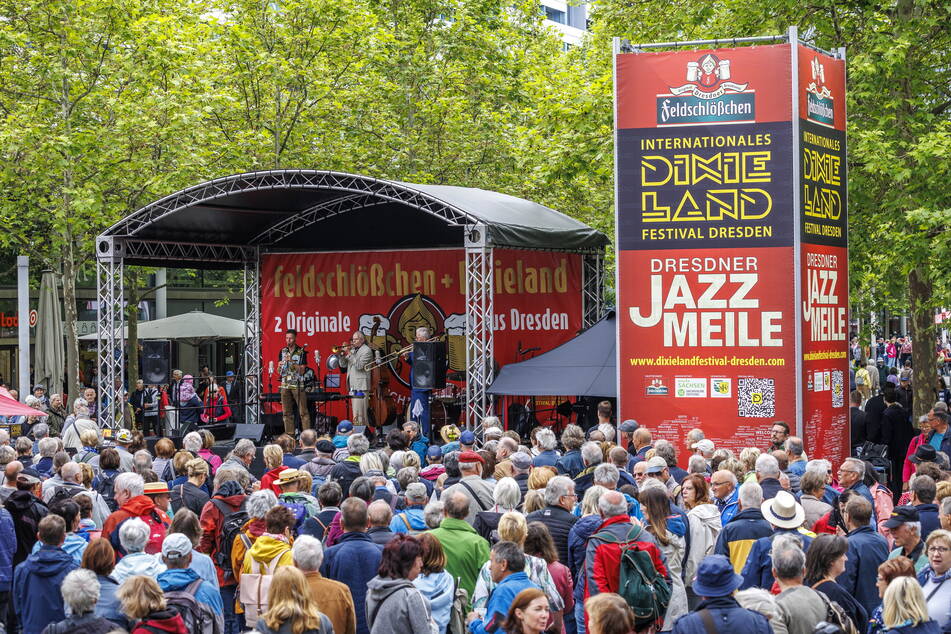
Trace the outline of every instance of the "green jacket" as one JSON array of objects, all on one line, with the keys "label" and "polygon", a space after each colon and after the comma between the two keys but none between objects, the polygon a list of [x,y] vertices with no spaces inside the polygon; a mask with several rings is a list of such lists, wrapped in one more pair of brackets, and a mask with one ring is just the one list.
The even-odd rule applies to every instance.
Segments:
[{"label": "green jacket", "polygon": [[431,534],[438,539],[442,546],[446,557],[446,569],[454,579],[458,579],[461,587],[466,589],[470,597],[472,597],[481,567],[489,560],[490,549],[488,542],[477,533],[474,528],[463,520],[448,518],[444,518],[441,522],[439,528],[432,530]]}]

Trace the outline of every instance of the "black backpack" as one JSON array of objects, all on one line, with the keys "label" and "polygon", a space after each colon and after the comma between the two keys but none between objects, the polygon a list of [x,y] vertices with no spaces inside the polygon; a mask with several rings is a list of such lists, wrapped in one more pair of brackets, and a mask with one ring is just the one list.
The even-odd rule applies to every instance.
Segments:
[{"label": "black backpack", "polygon": [[231,556],[235,540],[239,535],[243,535],[243,529],[249,518],[243,502],[238,510],[232,511],[230,506],[219,499],[212,499],[211,501],[223,516],[223,520],[215,555],[215,562],[224,574],[225,579],[235,579]]},{"label": "black backpack", "polygon": [[86,492],[85,488],[62,486],[55,486],[53,494],[49,501],[48,506],[51,507],[64,500],[70,500],[81,494]]},{"label": "black backpack", "polygon": [[219,634],[215,616],[209,607],[198,602],[195,595],[203,580],[197,579],[184,589],[175,591],[168,591],[164,593],[165,599],[169,608],[177,611],[185,624],[186,630],[193,634]]},{"label": "black backpack", "polygon": [[111,512],[118,510],[118,505],[115,500],[114,495],[114,487],[115,477],[106,476],[104,472],[99,475],[99,478],[94,490],[99,493],[103,497]]}]

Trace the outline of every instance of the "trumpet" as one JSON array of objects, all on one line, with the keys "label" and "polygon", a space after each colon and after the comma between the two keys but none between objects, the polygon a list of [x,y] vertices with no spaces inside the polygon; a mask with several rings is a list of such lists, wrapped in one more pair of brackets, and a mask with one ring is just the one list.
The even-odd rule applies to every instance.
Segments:
[{"label": "trumpet", "polygon": [[[396,361],[399,357],[412,351],[414,346],[412,342],[411,344],[382,356],[369,363],[364,366],[364,371],[370,371],[374,369],[380,368]],[[446,334],[440,334],[429,339],[428,341],[438,341],[444,339]]]},{"label": "trumpet", "polygon": [[331,348],[331,352],[334,354],[338,354],[342,352],[349,352],[353,347],[353,345],[347,342],[342,344]]}]

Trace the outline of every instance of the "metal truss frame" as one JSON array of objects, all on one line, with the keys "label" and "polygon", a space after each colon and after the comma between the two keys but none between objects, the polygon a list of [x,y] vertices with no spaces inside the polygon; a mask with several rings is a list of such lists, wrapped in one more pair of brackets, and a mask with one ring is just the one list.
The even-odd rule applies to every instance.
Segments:
[{"label": "metal truss frame", "polygon": [[96,261],[98,306],[97,315],[97,328],[98,338],[97,361],[100,391],[96,414],[100,428],[116,430],[121,426],[123,401],[121,388],[124,354],[124,273],[123,259],[124,245],[122,241],[108,236],[97,241],[97,257]]},{"label": "metal truss frame", "polygon": [[255,248],[253,259],[244,263],[243,290],[245,323],[244,344],[245,404],[245,424],[257,424],[260,420],[260,406],[259,399],[260,393],[262,360],[261,355],[260,290],[260,252]]},{"label": "metal truss frame", "polygon": [[604,251],[582,254],[582,327],[588,328],[600,320],[604,312]]},{"label": "metal truss frame", "polygon": [[465,301],[467,326],[466,341],[466,398],[465,423],[467,428],[478,433],[482,431],[482,420],[493,412],[493,403],[488,391],[494,377],[494,319],[493,250],[487,239],[485,226],[480,225],[467,232],[465,240],[466,297]]}]

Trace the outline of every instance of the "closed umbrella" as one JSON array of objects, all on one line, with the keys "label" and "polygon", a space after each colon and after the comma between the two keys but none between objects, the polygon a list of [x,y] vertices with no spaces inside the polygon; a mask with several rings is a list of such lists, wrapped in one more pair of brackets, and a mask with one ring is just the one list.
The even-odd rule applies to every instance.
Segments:
[{"label": "closed umbrella", "polygon": [[63,369],[65,365],[63,323],[61,305],[59,300],[55,276],[52,271],[43,271],[39,293],[35,339],[34,375],[36,384],[43,384],[49,394],[62,393],[63,379]]}]

